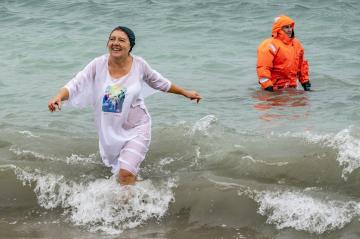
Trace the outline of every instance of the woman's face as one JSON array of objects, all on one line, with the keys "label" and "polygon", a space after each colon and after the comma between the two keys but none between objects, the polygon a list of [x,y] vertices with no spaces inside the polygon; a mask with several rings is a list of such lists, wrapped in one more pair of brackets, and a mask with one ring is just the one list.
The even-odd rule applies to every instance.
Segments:
[{"label": "woman's face", "polygon": [[286,25],[282,27],[281,30],[290,38],[291,38],[293,31],[292,26],[290,25]]},{"label": "woman's face", "polygon": [[111,56],[116,57],[122,57],[127,56],[129,55],[130,47],[130,43],[127,34],[120,30],[116,30],[111,33],[111,34],[108,41],[108,50]]}]

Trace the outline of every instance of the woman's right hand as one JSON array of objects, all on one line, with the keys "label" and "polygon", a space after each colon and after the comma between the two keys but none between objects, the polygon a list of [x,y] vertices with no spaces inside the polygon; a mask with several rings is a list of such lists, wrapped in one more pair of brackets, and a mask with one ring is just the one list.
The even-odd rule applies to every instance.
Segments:
[{"label": "woman's right hand", "polygon": [[52,112],[56,111],[56,108],[58,108],[58,110],[61,110],[61,97],[59,96],[57,96],[53,98],[48,102],[48,108],[50,112]]},{"label": "woman's right hand", "polygon": [[62,110],[61,109],[62,100],[66,100],[69,99],[69,92],[67,88],[63,87],[64,88],[61,88],[57,95],[48,102],[48,108],[50,112],[52,112],[56,111],[56,108],[58,108],[58,110]]}]

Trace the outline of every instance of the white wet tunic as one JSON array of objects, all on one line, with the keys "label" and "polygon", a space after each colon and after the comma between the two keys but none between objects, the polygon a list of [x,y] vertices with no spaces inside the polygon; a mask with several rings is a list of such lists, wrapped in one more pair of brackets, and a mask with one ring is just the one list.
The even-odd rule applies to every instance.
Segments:
[{"label": "white wet tunic", "polygon": [[144,98],[158,90],[166,92],[171,88],[171,82],[160,74],[151,68],[143,58],[132,55],[133,59],[132,65],[128,74],[118,79],[113,79],[110,75],[108,69],[108,53],[93,60],[71,80],[65,86],[69,92],[69,104],[76,107],[82,107],[91,106],[94,110],[95,123],[99,138],[99,144],[100,154],[105,165],[111,167],[114,174],[118,172],[120,168],[126,169],[136,175],[138,172],[140,164],[143,160],[148,150],[151,137],[151,119],[147,109],[144,103]]}]

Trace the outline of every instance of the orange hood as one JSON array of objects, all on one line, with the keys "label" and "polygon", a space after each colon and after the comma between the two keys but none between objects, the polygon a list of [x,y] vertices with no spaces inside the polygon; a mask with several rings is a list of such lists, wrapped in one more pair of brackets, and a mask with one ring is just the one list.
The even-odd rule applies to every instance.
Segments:
[{"label": "orange hood", "polygon": [[276,37],[281,34],[278,33],[280,32],[282,27],[286,25],[291,25],[294,32],[294,27],[295,23],[294,20],[287,16],[283,15],[276,17],[272,27],[272,37]]}]

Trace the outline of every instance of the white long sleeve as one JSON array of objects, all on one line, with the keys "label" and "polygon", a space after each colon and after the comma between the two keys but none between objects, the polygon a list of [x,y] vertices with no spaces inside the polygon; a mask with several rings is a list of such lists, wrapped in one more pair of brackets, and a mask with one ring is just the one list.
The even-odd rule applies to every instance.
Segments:
[{"label": "white long sleeve", "polygon": [[[142,57],[133,56],[133,62],[130,70],[128,74],[118,79],[113,79],[108,72],[108,55],[103,55],[93,60],[81,71],[65,85],[69,92],[69,102],[71,106],[80,107],[93,106],[94,112],[95,124],[98,132],[100,153],[104,164],[113,168],[113,172],[117,170],[119,166],[118,158],[125,144],[139,135],[138,127],[146,123],[151,125],[151,119],[144,102],[144,98],[157,91],[168,91],[172,83],[150,67]],[[151,132],[144,132],[143,135],[149,141]]]}]

